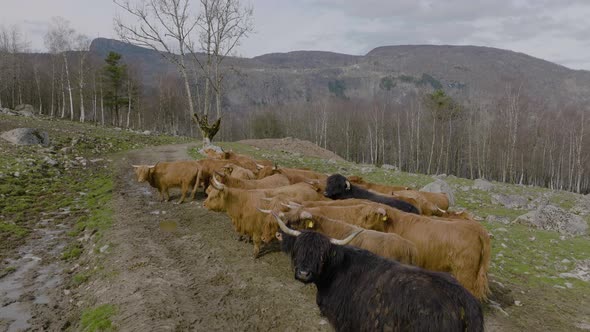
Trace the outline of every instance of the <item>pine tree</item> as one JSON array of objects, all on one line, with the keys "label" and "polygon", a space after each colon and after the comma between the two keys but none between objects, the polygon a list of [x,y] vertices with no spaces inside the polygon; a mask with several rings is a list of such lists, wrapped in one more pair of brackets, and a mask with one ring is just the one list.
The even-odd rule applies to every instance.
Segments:
[{"label": "pine tree", "polygon": [[120,107],[128,103],[125,87],[124,87],[127,75],[127,70],[126,65],[118,63],[121,59],[121,55],[115,52],[109,52],[105,60],[106,64],[103,68],[103,80],[105,95],[105,105],[110,109],[111,115],[111,123],[114,125],[121,125],[120,121],[121,121],[119,114]]}]

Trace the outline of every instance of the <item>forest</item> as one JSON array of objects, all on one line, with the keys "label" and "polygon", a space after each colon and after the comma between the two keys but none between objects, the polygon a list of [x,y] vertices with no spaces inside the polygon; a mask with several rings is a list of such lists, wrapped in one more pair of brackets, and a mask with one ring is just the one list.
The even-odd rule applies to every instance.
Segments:
[{"label": "forest", "polygon": [[477,178],[586,193],[590,192],[590,168],[586,167],[590,158],[589,118],[587,104],[565,105],[560,109],[550,109],[536,98],[523,92],[523,82],[506,82],[492,98],[480,98],[476,95],[452,95],[427,84],[400,98],[393,98],[394,87],[385,77],[372,99],[347,97],[343,94],[344,87],[331,83],[325,88],[332,93],[327,96],[297,103],[269,103],[244,105],[239,112],[231,110],[220,87],[218,97],[200,98],[209,81],[197,75],[189,89],[185,89],[183,80],[177,72],[163,75],[149,85],[144,83],[136,63],[126,63],[125,57],[115,53],[102,58],[89,51],[90,40],[72,29],[64,19],[55,18],[46,37],[49,53],[32,53],[23,33],[16,27],[2,27],[0,31],[0,106],[12,109],[21,104],[30,104],[42,115],[73,121],[90,122],[100,125],[199,137],[202,133],[189,112],[186,90],[196,91],[190,99],[212,110],[222,119],[220,131],[214,139],[228,141],[252,138],[294,137],[311,141],[352,161],[378,165],[389,164],[408,172],[428,174],[444,174],[473,179]]}]

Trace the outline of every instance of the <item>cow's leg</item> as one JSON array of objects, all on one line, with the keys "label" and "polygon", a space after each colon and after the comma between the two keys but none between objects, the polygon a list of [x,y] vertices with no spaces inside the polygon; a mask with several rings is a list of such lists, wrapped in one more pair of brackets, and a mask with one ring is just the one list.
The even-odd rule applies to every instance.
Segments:
[{"label": "cow's leg", "polygon": [[181,187],[181,197],[179,201],[178,202],[179,204],[183,203],[187,193],[189,189],[189,183],[185,182],[182,182]]},{"label": "cow's leg", "polygon": [[164,191],[166,196],[166,200],[164,201],[168,202],[170,201],[170,199],[169,188],[167,187],[163,188]]},{"label": "cow's leg", "polygon": [[253,257],[257,259],[260,252],[261,239],[259,234],[254,234],[252,239],[254,243]]},{"label": "cow's leg", "polygon": [[194,200],[195,198],[197,189],[198,189],[201,176],[201,169],[199,169],[197,173],[197,175],[195,183],[191,194],[191,199]]},{"label": "cow's leg", "polygon": [[165,200],[165,193],[163,189],[161,188],[159,189],[160,197],[161,202],[164,202]]}]

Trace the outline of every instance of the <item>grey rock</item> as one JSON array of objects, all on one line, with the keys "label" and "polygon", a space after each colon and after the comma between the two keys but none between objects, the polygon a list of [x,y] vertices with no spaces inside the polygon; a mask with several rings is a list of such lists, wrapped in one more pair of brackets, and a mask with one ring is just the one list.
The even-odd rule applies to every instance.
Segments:
[{"label": "grey rock", "polygon": [[45,145],[49,145],[49,136],[47,132],[43,131],[33,128],[18,128],[8,131],[4,132],[0,137],[14,144],[21,145],[33,145],[38,144]]},{"label": "grey rock", "polygon": [[220,153],[224,152],[221,147],[211,144],[209,144],[198,150],[199,153],[205,156],[206,156],[205,150],[212,150],[216,152],[216,153]]},{"label": "grey rock", "polygon": [[0,114],[2,114],[16,116],[20,115],[20,114],[8,108],[0,108]]},{"label": "grey rock", "polygon": [[366,166],[368,167],[362,167],[360,170],[360,171],[362,174],[366,174],[371,172],[375,169],[371,166]]},{"label": "grey rock", "polygon": [[455,202],[454,192],[450,185],[446,182],[440,179],[437,179],[437,180],[433,182],[428,184],[419,190],[421,191],[437,193],[445,193],[447,196],[449,200],[449,205],[452,206],[456,203]]},{"label": "grey rock", "polygon": [[21,104],[16,106],[14,111],[23,116],[28,117],[33,117],[37,112],[33,106],[28,104]]},{"label": "grey rock", "polygon": [[49,165],[52,166],[56,166],[58,163],[59,162],[47,156],[44,158],[44,162]]},{"label": "grey rock", "polygon": [[584,219],[578,215],[572,214],[560,208],[550,205],[545,205],[534,211],[529,212],[515,219],[515,222],[526,224],[541,229],[555,231],[563,234],[576,235],[581,235],[587,233],[588,225]]},{"label": "grey rock", "polygon": [[477,189],[485,191],[489,191],[493,189],[494,187],[494,185],[488,181],[484,179],[476,179],[473,187]]},{"label": "grey rock", "polygon": [[398,171],[398,167],[393,165],[388,164],[384,164],[380,167],[383,169],[393,171]]},{"label": "grey rock", "polygon": [[492,199],[492,203],[495,204],[500,204],[508,208],[513,208],[524,207],[528,205],[528,199],[518,195],[491,194]]}]

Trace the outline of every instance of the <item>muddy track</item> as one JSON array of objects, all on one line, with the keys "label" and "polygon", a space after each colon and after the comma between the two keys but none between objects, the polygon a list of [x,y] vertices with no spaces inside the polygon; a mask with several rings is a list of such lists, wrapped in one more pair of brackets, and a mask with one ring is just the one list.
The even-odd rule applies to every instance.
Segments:
[{"label": "muddy track", "polygon": [[230,220],[225,214],[210,212],[202,207],[204,195],[199,195],[197,201],[178,205],[171,203],[159,203],[156,190],[135,182],[130,165],[172,160],[189,159],[186,152],[188,145],[175,145],[130,152],[115,159],[114,225],[107,235],[110,253],[103,264],[105,271],[112,271],[107,278],[91,282],[87,288],[97,300],[97,304],[107,303],[117,305],[118,311],[112,322],[122,331],[203,330],[293,331],[297,330],[316,331],[330,330],[329,324],[320,315],[315,302],[315,289],[294,280],[288,257],[276,251],[257,259],[252,258],[252,245],[238,240],[232,229]]}]

